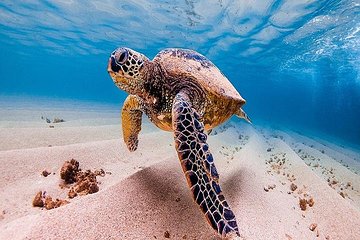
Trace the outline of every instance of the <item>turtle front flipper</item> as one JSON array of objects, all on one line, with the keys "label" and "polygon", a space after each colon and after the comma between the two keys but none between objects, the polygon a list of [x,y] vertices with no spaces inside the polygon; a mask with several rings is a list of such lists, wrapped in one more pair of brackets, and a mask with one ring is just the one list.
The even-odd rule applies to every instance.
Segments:
[{"label": "turtle front flipper", "polygon": [[137,149],[138,145],[138,135],[141,130],[142,115],[141,104],[141,99],[138,97],[134,95],[129,95],[126,99],[123,106],[121,116],[122,114],[122,119],[123,139],[127,146],[130,151],[134,151]]},{"label": "turtle front flipper", "polygon": [[192,192],[194,201],[199,205],[206,218],[211,225],[213,229],[217,231],[222,237],[233,235],[239,236],[239,234],[235,216],[225,199],[218,182],[219,175],[214,164],[212,155],[206,142],[207,137],[204,131],[204,126],[199,120],[199,116],[193,108],[186,92],[181,92],[176,95],[173,103],[172,112],[172,123],[174,132],[175,146],[184,172],[189,186]]}]

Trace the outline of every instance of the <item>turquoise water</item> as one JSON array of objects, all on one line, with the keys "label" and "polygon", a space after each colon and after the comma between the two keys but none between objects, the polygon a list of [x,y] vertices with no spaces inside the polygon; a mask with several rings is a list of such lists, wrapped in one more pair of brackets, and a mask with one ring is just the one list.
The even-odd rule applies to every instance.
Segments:
[{"label": "turquoise water", "polygon": [[189,0],[167,1],[118,1],[114,0],[92,1],[42,1],[10,1],[2,0],[0,6],[0,95],[80,99],[115,103],[123,101],[126,94],[116,89],[106,71],[108,57],[112,50],[120,46],[130,47],[152,58],[162,49],[168,47],[191,48],[205,55],[221,69],[247,101],[245,109],[255,123],[262,122],[277,126],[287,126],[300,131],[313,131],[332,136],[356,144],[360,144],[360,13],[360,3],[356,1],[303,0],[277,1],[265,0],[221,1]]}]

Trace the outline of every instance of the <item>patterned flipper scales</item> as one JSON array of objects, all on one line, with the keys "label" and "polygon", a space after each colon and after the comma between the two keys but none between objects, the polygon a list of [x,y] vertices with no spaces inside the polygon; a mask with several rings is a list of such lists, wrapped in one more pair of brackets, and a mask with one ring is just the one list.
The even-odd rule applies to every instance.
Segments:
[{"label": "patterned flipper scales", "polygon": [[122,125],[124,142],[125,142],[130,152],[131,151],[132,152],[136,150],[138,146],[138,135],[141,130],[142,113],[140,100],[137,96],[133,95],[129,95],[126,99],[123,106],[122,111],[121,118],[122,116]]},{"label": "patterned flipper scales", "polygon": [[207,137],[204,131],[203,125],[199,120],[199,116],[192,107],[188,96],[185,92],[181,92],[176,95],[173,103],[172,114],[175,144],[178,155],[189,186],[192,192],[194,201],[199,205],[201,210],[212,227],[216,231],[223,237],[234,235],[239,236],[239,233],[234,213],[233,213],[225,199],[218,182],[219,176],[213,161],[213,157],[206,142]]}]

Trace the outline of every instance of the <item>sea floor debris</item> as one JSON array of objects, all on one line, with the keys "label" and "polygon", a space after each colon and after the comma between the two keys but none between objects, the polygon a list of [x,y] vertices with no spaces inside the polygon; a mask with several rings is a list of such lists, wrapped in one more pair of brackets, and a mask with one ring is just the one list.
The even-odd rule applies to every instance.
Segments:
[{"label": "sea floor debris", "polygon": [[[97,176],[103,177],[107,174],[111,174],[110,172],[106,172],[102,169],[93,171],[89,170],[81,171],[79,162],[74,159],[68,160],[70,161],[65,161],[60,171],[60,178],[64,181],[58,185],[62,188],[70,188],[67,195],[70,200],[77,196],[81,196],[98,192],[99,188],[97,180]],[[46,191],[39,191],[35,196],[32,203],[34,207],[44,208],[48,210],[62,206],[71,202],[65,199],[54,199],[50,196],[46,194]],[[42,175],[47,176],[43,171]]]}]

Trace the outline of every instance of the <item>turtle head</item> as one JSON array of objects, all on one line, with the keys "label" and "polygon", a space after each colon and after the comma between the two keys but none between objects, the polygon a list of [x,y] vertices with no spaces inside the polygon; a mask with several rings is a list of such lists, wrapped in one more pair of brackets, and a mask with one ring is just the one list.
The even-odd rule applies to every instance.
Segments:
[{"label": "turtle head", "polygon": [[108,64],[108,72],[111,77],[116,85],[121,89],[131,94],[136,94],[141,87],[143,80],[144,64],[150,61],[147,57],[129,48],[121,47],[112,52]]}]

